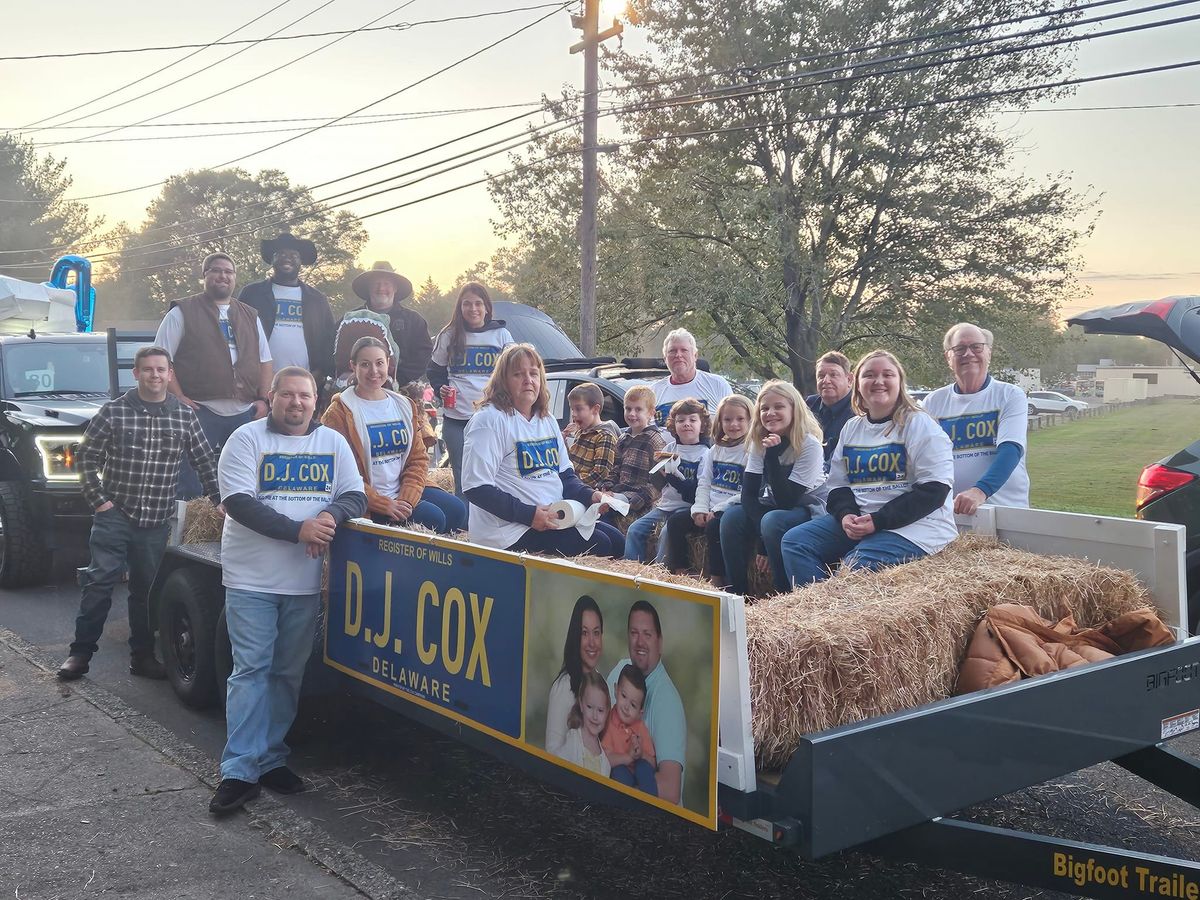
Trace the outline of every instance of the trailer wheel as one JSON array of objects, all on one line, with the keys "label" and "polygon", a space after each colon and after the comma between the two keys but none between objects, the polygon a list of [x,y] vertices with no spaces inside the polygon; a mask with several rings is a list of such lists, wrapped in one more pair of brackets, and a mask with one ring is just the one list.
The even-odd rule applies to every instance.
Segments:
[{"label": "trailer wheel", "polygon": [[164,583],[159,608],[159,628],[162,639],[164,662],[169,680],[176,694],[184,704],[199,709],[211,707],[217,698],[214,649],[216,628],[222,605],[218,587],[212,578],[194,569],[182,568],[171,573]]},{"label": "trailer wheel", "polygon": [[226,610],[223,606],[217,620],[214,644],[214,670],[216,686],[217,702],[223,709],[225,705],[227,692],[227,682],[233,671],[233,663],[232,650],[229,636]]},{"label": "trailer wheel", "polygon": [[11,482],[0,482],[0,586],[11,588],[40,584],[46,581],[51,565],[52,555],[46,548],[39,532],[25,485]]}]

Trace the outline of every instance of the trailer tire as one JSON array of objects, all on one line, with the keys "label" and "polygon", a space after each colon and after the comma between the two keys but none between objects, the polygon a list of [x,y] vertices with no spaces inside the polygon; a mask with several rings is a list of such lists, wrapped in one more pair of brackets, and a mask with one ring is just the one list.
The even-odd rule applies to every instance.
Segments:
[{"label": "trailer tire", "polygon": [[233,661],[231,644],[229,636],[226,609],[222,607],[216,625],[214,645],[214,671],[216,684],[217,702],[220,707],[224,708],[227,695],[227,684],[233,670]]},{"label": "trailer tire", "polygon": [[198,709],[210,708],[217,699],[214,646],[217,622],[221,611],[222,599],[219,586],[211,576],[194,568],[180,568],[171,573],[164,582],[159,608],[159,628],[163,646],[163,656],[168,678],[176,694],[185,705]]},{"label": "trailer tire", "polygon": [[38,529],[26,486],[12,482],[0,482],[0,586],[7,588],[23,587],[45,583],[50,570],[53,555],[45,546]]}]

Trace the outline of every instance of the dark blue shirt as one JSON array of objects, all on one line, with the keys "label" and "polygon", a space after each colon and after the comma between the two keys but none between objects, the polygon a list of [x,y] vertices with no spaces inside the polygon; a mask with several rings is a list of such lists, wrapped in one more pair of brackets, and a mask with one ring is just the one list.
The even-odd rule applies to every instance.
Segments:
[{"label": "dark blue shirt", "polygon": [[842,399],[830,406],[824,405],[819,394],[807,397],[805,402],[816,418],[822,429],[824,438],[823,447],[826,471],[828,469],[830,460],[839,439],[843,426],[853,415],[850,400],[852,394],[848,392]]}]

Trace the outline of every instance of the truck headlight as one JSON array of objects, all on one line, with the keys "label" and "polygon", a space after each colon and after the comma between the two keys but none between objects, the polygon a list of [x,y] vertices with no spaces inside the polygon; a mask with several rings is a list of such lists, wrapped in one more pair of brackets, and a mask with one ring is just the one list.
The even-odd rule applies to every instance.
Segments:
[{"label": "truck headlight", "polygon": [[35,444],[42,461],[44,475],[48,481],[65,482],[78,482],[82,480],[82,474],[78,460],[79,447],[83,438],[83,434],[36,435]]}]

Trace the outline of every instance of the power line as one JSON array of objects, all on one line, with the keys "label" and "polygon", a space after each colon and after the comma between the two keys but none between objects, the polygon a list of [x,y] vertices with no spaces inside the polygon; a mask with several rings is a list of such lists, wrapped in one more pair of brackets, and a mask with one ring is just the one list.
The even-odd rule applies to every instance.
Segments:
[{"label": "power line", "polygon": [[[21,127],[26,129],[63,116],[105,99],[126,89],[134,86],[174,67],[199,54],[210,45],[206,45],[149,73],[98,96],[75,106],[27,124]],[[271,13],[293,1],[291,0],[283,0],[257,17],[227,33],[213,42],[215,44],[248,27]]]},{"label": "power line", "polygon": [[[144,124],[193,107],[229,93],[269,76],[274,75],[346,39],[357,31],[350,31],[277,66],[221,90],[167,111],[140,120],[136,124]],[[127,126],[118,126],[84,138],[55,142],[42,145],[50,147],[89,142],[123,130]],[[363,27],[369,26],[396,13],[413,4],[417,0],[406,0],[398,6],[368,21]]]},{"label": "power line", "polygon": [[[58,124],[72,124],[124,106],[167,89],[216,67],[253,48],[256,44],[250,44],[196,70],[150,90],[106,107],[97,111],[81,115]],[[276,30],[273,34],[277,34],[295,25],[330,5],[337,0],[327,0],[309,12]],[[202,52],[198,50],[188,56]],[[29,130],[27,125],[23,130]]]},{"label": "power line", "polygon": [[197,48],[206,49],[216,46],[231,46],[324,37],[391,30],[400,31],[423,25],[444,23],[498,16],[516,12],[531,11],[558,6],[557,2],[434,19],[420,20],[389,25],[350,30],[337,30],[280,36],[270,36],[260,39],[244,39],[229,41],[222,39],[206,44],[183,44],[156,46],[24,55],[0,56],[0,62],[71,58],[152,52]]}]

